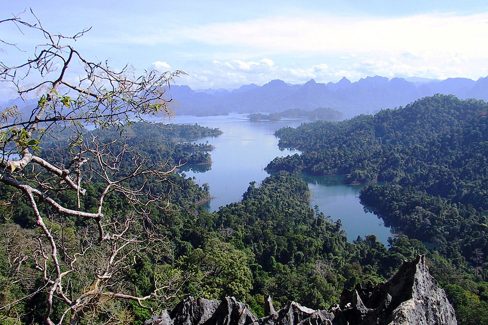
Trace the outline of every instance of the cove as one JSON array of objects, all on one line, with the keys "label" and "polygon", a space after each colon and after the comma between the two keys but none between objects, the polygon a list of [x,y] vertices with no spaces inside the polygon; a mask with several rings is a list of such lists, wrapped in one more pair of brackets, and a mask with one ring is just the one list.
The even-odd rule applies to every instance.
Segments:
[{"label": "cove", "polygon": [[318,176],[302,175],[307,182],[311,193],[311,198],[310,203],[312,207],[317,206],[320,211],[329,216],[334,220],[340,219],[349,241],[355,240],[358,236],[375,235],[378,240],[386,245],[389,239],[392,235],[390,228],[385,226],[383,220],[370,212],[365,212],[363,207],[360,202],[359,195],[363,185],[350,185],[344,184],[342,177],[334,176]]},{"label": "cove", "polygon": [[[287,126],[295,127],[301,124],[301,120],[289,120],[258,122],[250,122],[244,114],[232,114],[223,116],[196,117],[192,116],[177,116],[164,120],[165,123],[194,124],[220,129],[223,133],[220,137],[203,139],[198,142],[211,144],[215,149],[211,152],[212,162],[211,169],[203,172],[189,170],[183,172],[189,177],[193,177],[199,185],[208,184],[212,198],[209,203],[209,210],[214,211],[227,204],[240,201],[250,182],[255,181],[259,183],[269,175],[263,170],[273,158],[298,153],[290,150],[279,150],[278,145],[278,139],[273,135],[277,129]],[[311,192],[311,207],[317,206],[319,210],[334,220],[340,219],[349,241],[355,240],[358,236],[375,235],[381,243],[387,244],[387,240],[391,235],[390,229],[384,226],[383,221],[373,214],[365,212],[359,198],[360,186],[347,185],[343,183],[336,177],[319,177],[303,175]]]}]

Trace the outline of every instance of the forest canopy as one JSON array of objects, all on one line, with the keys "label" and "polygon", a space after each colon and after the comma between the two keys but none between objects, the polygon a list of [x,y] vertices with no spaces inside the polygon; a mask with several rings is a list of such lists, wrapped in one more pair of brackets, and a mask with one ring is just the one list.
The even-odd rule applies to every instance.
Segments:
[{"label": "forest canopy", "polygon": [[343,174],[346,182],[371,184],[362,191],[361,197],[363,202],[397,230],[431,245],[453,258],[461,254],[468,263],[485,272],[488,253],[487,212],[488,206],[488,103],[475,100],[459,100],[453,96],[437,95],[419,100],[402,108],[385,110],[371,116],[361,116],[339,123],[321,122],[305,124],[295,129],[285,128],[275,132],[280,139],[280,146],[301,150],[303,154],[274,159],[267,167],[267,171],[301,171],[314,174]]}]

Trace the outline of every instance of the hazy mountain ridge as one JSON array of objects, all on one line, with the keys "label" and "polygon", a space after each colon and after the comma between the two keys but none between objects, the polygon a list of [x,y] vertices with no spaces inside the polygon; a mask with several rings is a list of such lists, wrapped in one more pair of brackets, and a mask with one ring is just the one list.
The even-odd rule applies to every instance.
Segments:
[{"label": "hazy mountain ridge", "polygon": [[389,79],[385,77],[375,76],[361,79],[356,82],[351,82],[346,77],[335,83],[317,83],[313,79],[301,85],[289,84],[281,80],[273,80],[261,86],[252,84],[243,86],[234,90],[203,91],[193,90],[187,86],[172,86],[167,94],[173,99],[173,108],[177,114],[194,115],[211,115],[226,114],[230,112],[248,113],[261,112],[277,112],[285,110],[298,108],[308,110],[324,107],[328,107],[342,112],[345,118],[360,114],[377,112],[381,109],[402,106],[420,98],[437,94],[451,94],[463,99],[472,98],[488,100],[488,77],[473,80],[465,78],[451,78],[440,81],[436,80],[417,82],[399,78]]}]

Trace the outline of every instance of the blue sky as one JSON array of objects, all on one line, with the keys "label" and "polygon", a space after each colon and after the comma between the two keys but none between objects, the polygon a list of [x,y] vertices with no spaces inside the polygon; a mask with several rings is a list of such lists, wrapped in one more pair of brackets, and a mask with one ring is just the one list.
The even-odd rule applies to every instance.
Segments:
[{"label": "blue sky", "polygon": [[[47,29],[68,34],[90,26],[92,30],[76,45],[86,56],[100,60],[109,59],[113,66],[132,65],[136,71],[152,67],[162,70],[183,70],[189,74],[178,82],[196,88],[232,88],[249,83],[262,84],[272,79],[279,78],[291,83],[302,83],[312,78],[319,82],[337,81],[344,76],[354,80],[370,75],[435,78],[464,77],[475,79],[488,75],[488,1],[402,1],[398,0],[300,1],[184,1],[4,1],[0,3],[1,19],[29,8],[33,9]],[[28,49],[35,40],[16,34],[16,41],[20,47]],[[12,37],[13,30],[0,29],[0,38]]]}]

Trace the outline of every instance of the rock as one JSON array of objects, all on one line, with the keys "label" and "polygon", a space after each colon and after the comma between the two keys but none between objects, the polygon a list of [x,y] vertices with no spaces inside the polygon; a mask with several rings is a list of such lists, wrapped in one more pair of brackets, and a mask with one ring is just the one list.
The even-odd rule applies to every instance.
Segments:
[{"label": "rock", "polygon": [[309,309],[295,302],[290,302],[283,308],[276,311],[269,296],[265,303],[265,317],[259,319],[253,315],[247,306],[233,298],[226,297],[222,302],[213,300],[188,298],[180,302],[169,314],[166,310],[160,315],[146,321],[145,325],[193,325],[208,324],[229,325],[233,324],[278,325],[317,325],[321,324],[350,325],[375,325],[379,324],[398,325],[410,324],[425,325],[437,324],[441,325],[457,325],[454,309],[450,304],[443,289],[439,288],[429,271],[423,255],[411,262],[405,262],[390,280],[373,288],[364,288],[357,286],[354,290],[343,292],[340,304],[332,307],[330,311]]},{"label": "rock", "polygon": [[202,324],[231,325],[236,325],[253,324],[257,322],[257,317],[253,315],[249,308],[244,304],[240,302],[236,301],[235,297],[226,297],[220,304],[215,312],[209,320],[204,323],[195,323],[198,324]]},{"label": "rock", "polygon": [[269,295],[265,302],[264,311],[266,316],[271,316],[277,314],[275,309],[273,305],[272,299]]},{"label": "rock", "polygon": [[[390,324],[410,324],[413,322],[416,324],[447,324],[445,325],[457,324],[454,309],[448,300],[444,290],[437,286],[426,265],[424,256],[419,256],[416,261],[408,263],[404,263],[399,272],[389,281],[392,290],[396,289],[399,296],[403,296],[401,291],[409,293],[409,299],[401,302],[397,300],[400,304],[392,311],[388,319]],[[413,277],[413,285],[410,279]],[[392,295],[392,303],[395,296]]]},{"label": "rock", "polygon": [[[454,310],[443,289],[439,288],[430,274],[426,265],[424,256],[420,256],[412,262],[405,262],[394,276],[385,283],[369,290],[364,290],[358,287],[351,293],[343,293],[340,308],[334,311],[335,316],[334,323],[341,324],[388,324],[394,325],[407,324],[429,325],[433,324],[446,325],[457,324]],[[349,298],[350,302],[345,301]]]},{"label": "rock", "polygon": [[195,300],[193,297],[189,297],[175,307],[171,313],[171,318],[173,319],[174,325],[183,325],[202,324],[204,323],[213,316],[219,305],[218,301],[209,300],[201,298]]},{"label": "rock", "polygon": [[169,314],[166,310],[162,312],[161,316],[155,317],[145,322],[145,325],[184,325],[203,324],[207,321],[214,315],[220,304],[218,301],[203,299],[204,298],[195,299],[191,296],[181,301]]},{"label": "rock", "polygon": [[259,319],[257,324],[263,325],[300,324],[332,324],[332,320],[334,317],[334,315],[326,311],[319,310],[315,310],[302,306],[295,302],[290,302],[283,308],[277,312],[272,315]]},{"label": "rock", "polygon": [[150,319],[144,322],[146,323],[143,324],[148,325],[173,325],[174,323],[169,314],[167,310],[163,310],[163,312],[158,316],[154,316]]}]

